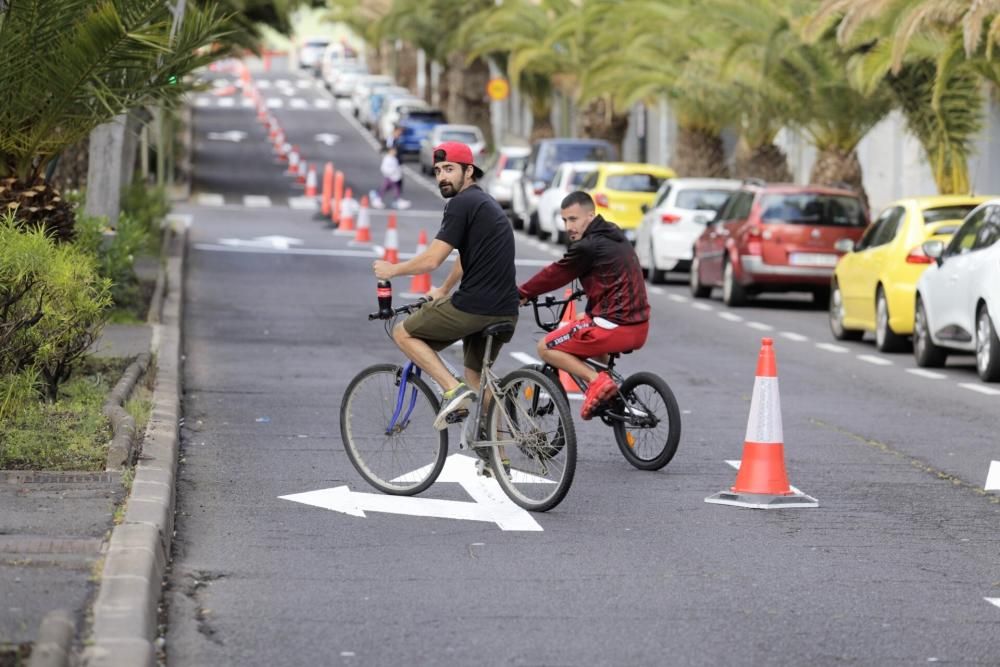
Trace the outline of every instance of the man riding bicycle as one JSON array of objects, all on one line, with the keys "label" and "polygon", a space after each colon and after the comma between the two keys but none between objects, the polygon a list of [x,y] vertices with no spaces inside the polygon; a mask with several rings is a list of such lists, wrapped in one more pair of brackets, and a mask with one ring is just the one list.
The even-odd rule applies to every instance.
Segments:
[{"label": "man riding bicycle", "polygon": [[596,371],[582,360],[642,348],[647,338],[650,309],[642,270],[633,247],[619,227],[596,214],[594,202],[588,193],[576,191],[566,196],[561,203],[561,213],[571,243],[563,258],[547,266],[518,288],[523,303],[530,299],[563,286],[579,278],[588,299],[584,316],[549,333],[538,343],[538,353],[546,363],[585,380],[588,386],[581,412],[582,419],[589,420],[598,408],[619,390],[608,373]]},{"label": "man riding bicycle", "polygon": [[[372,265],[378,279],[429,273],[438,268],[456,248],[460,256],[442,286],[431,290],[428,295],[432,300],[394,328],[393,338],[405,355],[434,379],[443,390],[442,405],[433,426],[439,430],[446,428],[448,415],[468,407],[477,398],[485,352],[485,341],[479,333],[490,325],[502,322],[516,323],[519,303],[514,263],[515,245],[512,229],[505,213],[496,201],[475,183],[484,173],[474,162],[470,147],[458,142],[444,142],[433,150],[434,170],[441,194],[447,200],[440,230],[426,251],[403,263],[393,264],[379,260]],[[436,352],[462,339],[464,350],[465,382],[450,373]],[[502,341],[494,341],[491,356],[495,359]],[[448,296],[457,283],[458,289]]]}]

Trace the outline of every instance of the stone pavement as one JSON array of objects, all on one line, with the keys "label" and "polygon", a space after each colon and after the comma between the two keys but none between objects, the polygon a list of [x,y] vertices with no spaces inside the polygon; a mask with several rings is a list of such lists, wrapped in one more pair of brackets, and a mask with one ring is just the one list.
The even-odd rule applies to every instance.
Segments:
[{"label": "stone pavement", "polygon": [[[95,592],[96,580],[116,506],[124,497],[120,472],[78,473],[0,472],[0,633],[0,667],[18,664],[12,655],[15,648],[34,642],[43,617],[54,609],[66,609],[76,618],[77,628],[81,627],[84,611]],[[132,358],[150,349],[151,327],[146,324],[132,325],[108,325],[93,348],[97,356]]]}]

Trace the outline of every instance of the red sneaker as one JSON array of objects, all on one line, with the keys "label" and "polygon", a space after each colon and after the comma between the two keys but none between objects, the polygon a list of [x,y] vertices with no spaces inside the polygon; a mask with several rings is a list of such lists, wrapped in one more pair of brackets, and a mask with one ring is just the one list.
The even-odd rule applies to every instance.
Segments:
[{"label": "red sneaker", "polygon": [[597,377],[588,387],[585,395],[581,412],[581,418],[585,420],[590,420],[598,408],[604,403],[618,393],[618,387],[607,372],[600,372]]}]

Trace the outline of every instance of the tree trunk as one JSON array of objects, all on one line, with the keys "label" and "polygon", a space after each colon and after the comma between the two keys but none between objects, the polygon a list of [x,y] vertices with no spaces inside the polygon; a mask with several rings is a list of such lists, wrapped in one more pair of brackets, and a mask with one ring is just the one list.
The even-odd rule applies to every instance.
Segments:
[{"label": "tree trunk", "polygon": [[554,127],[551,121],[551,107],[547,106],[537,108],[533,103],[531,107],[532,113],[532,128],[529,139],[532,144],[541,139],[551,138],[555,137]]},{"label": "tree trunk", "polygon": [[810,176],[811,183],[844,188],[853,190],[861,196],[866,206],[868,206],[868,197],[863,185],[862,170],[856,151],[845,152],[835,148],[827,148],[819,151]]},{"label": "tree trunk", "polygon": [[477,59],[465,67],[465,55],[461,53],[453,53],[448,58],[446,76],[449,94],[447,102],[447,114],[449,122],[476,125],[481,129],[488,144],[492,144],[492,127],[490,113],[490,106],[486,91],[489,75],[489,67],[483,59]]},{"label": "tree trunk", "polygon": [[729,176],[729,169],[725,162],[725,155],[722,139],[718,133],[701,128],[690,126],[680,125],[678,129],[678,139],[672,166],[679,176],[692,177],[712,177],[725,178]]},{"label": "tree trunk", "polygon": [[768,182],[791,182],[793,178],[787,162],[787,156],[781,148],[771,143],[765,144],[761,146],[751,147],[745,142],[741,140],[738,145],[732,174],[734,178],[758,178]]},{"label": "tree trunk", "polygon": [[399,85],[406,87],[412,92],[416,91],[417,87],[417,51],[414,46],[404,41],[401,49],[396,52],[396,79]]},{"label": "tree trunk", "polygon": [[578,121],[578,128],[582,137],[604,139],[615,145],[620,155],[625,135],[627,131],[629,118],[628,114],[617,113],[612,103],[603,97],[590,102],[579,112]]},{"label": "tree trunk", "polygon": [[72,190],[82,190],[86,188],[89,156],[89,136],[85,138],[76,144],[68,147],[61,152],[58,157],[58,162],[49,183],[57,190],[61,192],[68,192]]}]

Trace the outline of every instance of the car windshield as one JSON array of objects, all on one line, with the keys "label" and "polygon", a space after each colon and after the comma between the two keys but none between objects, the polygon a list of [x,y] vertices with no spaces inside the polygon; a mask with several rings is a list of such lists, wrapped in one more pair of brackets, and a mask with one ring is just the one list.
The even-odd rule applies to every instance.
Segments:
[{"label": "car windshield", "polygon": [[504,166],[504,170],[524,171],[526,167],[528,158],[525,156],[520,156],[516,157],[512,156],[507,156]]},{"label": "car windshield", "polygon": [[609,161],[617,157],[612,147],[606,144],[576,143],[558,143],[554,144],[544,145],[536,180],[551,181],[560,164],[567,162],[581,162],[585,161],[598,162]]},{"label": "car windshield", "polygon": [[441,141],[454,141],[469,144],[478,143],[480,140],[476,133],[469,131],[462,131],[450,130],[441,132]]},{"label": "car windshield", "polygon": [[608,176],[606,180],[606,187],[610,190],[625,192],[654,193],[658,190],[664,179],[655,175],[646,173],[634,173],[630,174],[613,174]]},{"label": "car windshield", "polygon": [[406,113],[406,118],[412,120],[423,122],[445,122],[445,117],[443,113],[439,111],[426,111],[416,110]]},{"label": "car windshield", "polygon": [[592,171],[576,171],[572,173],[570,180],[570,185],[580,187],[594,172]]},{"label": "car windshield", "polygon": [[796,194],[778,194],[765,196],[761,204],[761,220],[766,223],[777,223],[850,227],[863,227],[868,224],[860,198],[843,195],[828,195],[812,193],[798,193]]},{"label": "car windshield", "polygon": [[676,202],[676,207],[689,210],[696,210],[719,211],[732,191],[728,190],[716,190],[686,189],[678,192]]},{"label": "car windshield", "polygon": [[922,212],[925,224],[930,224],[944,221],[955,220],[963,220],[975,207],[974,203],[967,205],[956,205],[943,207],[939,207],[926,209]]}]

